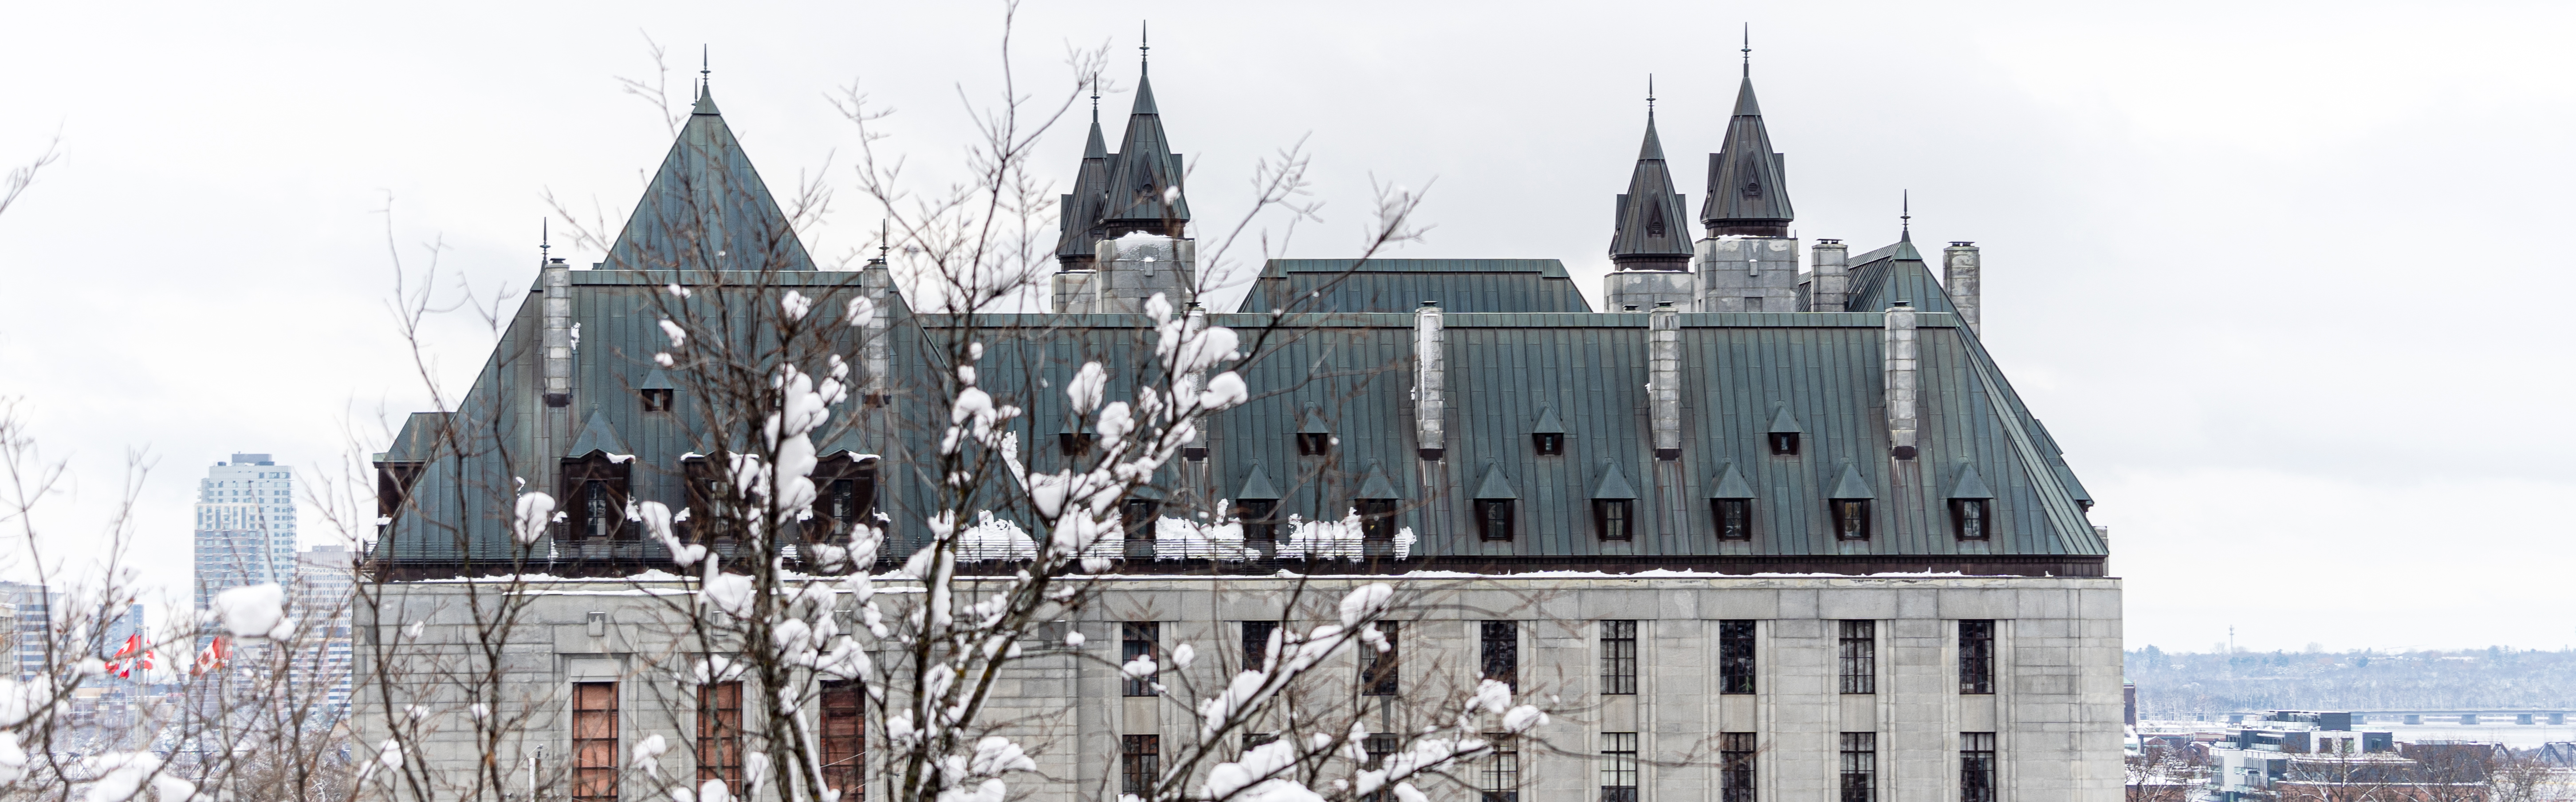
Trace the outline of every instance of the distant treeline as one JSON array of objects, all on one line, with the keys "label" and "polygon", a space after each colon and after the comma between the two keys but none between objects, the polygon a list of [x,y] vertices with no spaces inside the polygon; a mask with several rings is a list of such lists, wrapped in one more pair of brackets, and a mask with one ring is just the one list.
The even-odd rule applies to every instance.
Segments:
[{"label": "distant treeline", "polygon": [[2567,708],[2576,705],[2576,651],[2519,651],[2501,647],[2456,651],[2244,652],[2233,654],[2164,652],[2153,646],[2125,653],[2126,680],[2137,685],[2140,718],[2183,718],[2241,710],[2293,709],[2336,710],[2479,708]]}]

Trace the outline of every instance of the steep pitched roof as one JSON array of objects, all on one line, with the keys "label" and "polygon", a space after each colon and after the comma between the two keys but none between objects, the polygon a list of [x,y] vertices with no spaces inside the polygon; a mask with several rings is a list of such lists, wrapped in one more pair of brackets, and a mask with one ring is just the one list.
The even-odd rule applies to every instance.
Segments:
[{"label": "steep pitched roof", "polygon": [[1378,500],[1399,499],[1404,497],[1390,482],[1379,463],[1370,462],[1360,488],[1353,498]]},{"label": "steep pitched roof", "polygon": [[1438,301],[1445,313],[1514,312],[1593,312],[1560,261],[1550,259],[1340,259],[1270,259],[1237,309],[1243,312],[1412,312],[1423,301]]},{"label": "steep pitched roof", "polygon": [[1851,281],[1845,310],[1853,312],[1882,312],[1897,301],[1907,301],[1919,312],[1956,313],[1956,307],[1950,303],[1946,290],[1933,275],[1923,258],[1907,237],[1891,245],[1865,253],[1850,263]]},{"label": "steep pitched roof", "polygon": [[1148,76],[1141,70],[1134,106],[1119,149],[1110,167],[1101,217],[1113,226],[1130,226],[1162,230],[1166,223],[1186,223],[1191,217],[1182,187],[1182,163],[1178,154],[1173,153],[1161,122]]},{"label": "steep pitched roof", "polygon": [[1981,480],[1973,463],[1961,465],[1955,481],[1946,498],[1959,499],[1991,499],[1996,496]]},{"label": "steep pitched roof", "polygon": [[1609,254],[1615,263],[1639,262],[1670,263],[1683,270],[1693,250],[1684,198],[1676,189],[1668,168],[1651,112],[1637,162],[1633,170],[1627,193],[1619,195]]},{"label": "steep pitched roof", "polygon": [[1785,159],[1773,150],[1748,74],[1742,81],[1734,113],[1728,125],[1722,151],[1711,155],[1708,191],[1700,216],[1712,235],[1735,234],[1778,236],[1795,215],[1785,185]]},{"label": "steep pitched roof", "polygon": [[1733,462],[1728,462],[1720,475],[1713,480],[1708,497],[1714,499],[1748,499],[1757,497]]},{"label": "steep pitched roof", "polygon": [[1542,406],[1538,419],[1529,432],[1535,434],[1561,434],[1566,431],[1553,404]]},{"label": "steep pitched roof", "polygon": [[1766,432],[1771,434],[1784,433],[1804,433],[1800,423],[1787,406],[1783,405],[1778,408]]},{"label": "steep pitched roof", "polygon": [[1057,254],[1058,258],[1076,260],[1094,256],[1095,239],[1105,235],[1100,226],[1106,199],[1109,166],[1113,157],[1107,152],[1099,120],[1096,93],[1095,102],[1084,153],[1073,191],[1061,196],[1059,212],[1061,234]]},{"label": "steep pitched roof", "polygon": [[607,269],[774,270],[811,271],[815,268],[798,235],[759,176],[705,89],[701,89],[696,106],[602,263]]},{"label": "steep pitched roof", "polygon": [[1260,463],[1255,461],[1240,489],[1233,497],[1237,500],[1278,500],[1282,495],[1270,482]]},{"label": "steep pitched roof", "polygon": [[606,416],[597,409],[593,409],[586,423],[568,451],[563,456],[570,458],[583,457],[595,452],[623,456],[632,454]]},{"label": "steep pitched roof", "polygon": [[1603,463],[1605,470],[1600,479],[1596,484],[1590,498],[1597,500],[1635,499],[1639,497],[1633,485],[1629,483],[1615,461]]},{"label": "steep pitched roof", "polygon": [[1836,500],[1875,499],[1874,493],[1855,465],[1845,462],[1840,476],[1827,498]]},{"label": "steep pitched roof", "polygon": [[1508,478],[1503,472],[1500,466],[1489,464],[1480,483],[1471,498],[1477,500],[1501,500],[1518,499],[1519,495],[1514,490]]}]

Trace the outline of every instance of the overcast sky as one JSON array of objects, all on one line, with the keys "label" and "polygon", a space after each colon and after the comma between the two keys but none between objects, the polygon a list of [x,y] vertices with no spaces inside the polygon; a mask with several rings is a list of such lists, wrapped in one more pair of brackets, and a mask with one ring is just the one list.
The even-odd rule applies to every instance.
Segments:
[{"label": "overcast sky", "polygon": [[[1976,240],[1986,253],[1985,340],[2092,491],[2127,590],[2129,646],[2205,650],[2229,635],[2248,648],[2563,647],[2576,641],[2569,375],[2567,220],[2576,14],[2567,4],[2214,3],[1965,5],[1924,3],[1032,4],[1021,13],[1014,56],[1024,86],[1049,99],[1071,86],[1067,48],[1113,47],[1111,137],[1130,100],[1137,21],[1153,19],[1156,93],[1202,225],[1241,217],[1254,162],[1304,139],[1327,223],[1301,228],[1281,256],[1351,256],[1368,218],[1371,180],[1427,189],[1428,240],[1399,256],[1561,258],[1597,303],[1614,194],[1623,191],[1642,131],[1645,76],[1656,75],[1661,135],[1694,210],[1736,90],[1740,26],[1754,29],[1754,73],[1774,145],[1787,154],[1799,236],[1878,247],[1896,236],[1899,192],[1910,190],[1919,241]],[[620,92],[617,77],[653,77],[646,36],[671,48],[677,94],[708,45],[721,108],[773,190],[816,178],[841,196],[808,247],[829,262],[864,248],[879,216],[851,185],[855,134],[826,98],[852,84],[897,113],[883,124],[926,188],[950,175],[972,130],[959,98],[998,91],[1000,14],[992,3],[766,5],[756,14],[704,2],[593,5],[453,2],[399,8],[364,4],[33,4],[15,8],[0,63],[11,92],[0,121],[0,163],[32,160],[59,134],[60,159],[0,222],[0,389],[80,476],[76,501],[45,522],[65,550],[94,540],[129,448],[155,460],[136,524],[146,578],[185,598],[193,480],[232,451],[258,451],[332,479],[383,442],[378,416],[423,408],[425,392],[388,313],[397,257],[417,275],[438,243],[439,284],[517,303],[531,279],[545,192],[599,208],[613,229],[670,143],[660,110]],[[490,349],[490,333],[461,313],[435,325],[432,377],[458,390]],[[1083,129],[1070,119],[1046,145],[1069,184]],[[306,542],[332,530],[306,503]]]}]

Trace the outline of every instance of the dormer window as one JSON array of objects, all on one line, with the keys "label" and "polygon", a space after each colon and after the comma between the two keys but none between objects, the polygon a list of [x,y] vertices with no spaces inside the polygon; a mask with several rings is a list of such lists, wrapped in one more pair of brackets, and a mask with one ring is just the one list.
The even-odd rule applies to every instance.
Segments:
[{"label": "dormer window", "polygon": [[1765,434],[1771,455],[1794,456],[1800,453],[1802,426],[1786,406],[1779,406]]},{"label": "dormer window", "polygon": [[612,460],[605,452],[593,451],[584,457],[564,460],[561,485],[565,523],[560,535],[583,540],[610,540],[630,534],[625,525],[625,509],[628,490],[628,461]]},{"label": "dormer window", "polygon": [[1713,517],[1716,523],[1717,536],[1722,540],[1750,540],[1752,516],[1751,511],[1752,500],[1747,498],[1721,499],[1711,499]]},{"label": "dormer window", "polygon": [[834,540],[847,540],[856,525],[867,522],[873,514],[877,493],[878,460],[872,457],[862,458],[844,452],[820,461],[813,476],[819,495],[816,511],[828,536]]},{"label": "dormer window", "polygon": [[1512,499],[1484,499],[1475,501],[1481,541],[1511,541],[1514,536],[1513,527],[1516,501]]},{"label": "dormer window", "polygon": [[1830,511],[1838,540],[1868,540],[1871,536],[1870,499],[1835,499],[1830,502]]},{"label": "dormer window", "polygon": [[1534,446],[1537,453],[1541,455],[1562,455],[1563,451],[1564,435],[1560,433],[1534,433],[1533,438]]},{"label": "dormer window", "polygon": [[1631,517],[1632,499],[1595,499],[1594,504],[1594,515],[1598,536],[1602,541],[1622,542],[1634,540]]},{"label": "dormer window", "polygon": [[1160,504],[1158,500],[1130,498],[1120,503],[1120,519],[1125,532],[1125,556],[1132,558],[1152,558],[1155,554],[1155,526]]},{"label": "dormer window", "polygon": [[1247,541],[1271,542],[1277,539],[1276,532],[1277,526],[1273,519],[1278,502],[1268,499],[1251,499],[1238,502],[1235,513],[1241,524],[1244,537]]},{"label": "dormer window", "polygon": [[1773,432],[1768,435],[1771,454],[1777,455],[1798,455],[1800,446],[1800,434],[1795,432]]},{"label": "dormer window", "polygon": [[1096,442],[1096,435],[1090,432],[1080,431],[1059,432],[1059,449],[1065,456],[1078,456],[1088,453]]},{"label": "dormer window", "polygon": [[645,389],[640,391],[643,412],[669,412],[672,408],[674,390],[669,389]]},{"label": "dormer window", "polygon": [[1989,538],[1989,499],[1954,498],[1950,500],[1951,514],[1955,536],[1961,540],[1985,540]]},{"label": "dormer window", "polygon": [[1666,227],[1664,218],[1659,204],[1650,206],[1650,215],[1647,225],[1647,235],[1654,237],[1664,236]]},{"label": "dormer window", "polygon": [[1758,182],[1749,182],[1743,187],[1743,196],[1747,198],[1758,198],[1761,194],[1761,190]]},{"label": "dormer window", "polygon": [[1327,433],[1299,433],[1296,437],[1299,454],[1303,456],[1318,456],[1326,454],[1329,450],[1331,435]]},{"label": "dormer window", "polygon": [[1359,501],[1359,511],[1362,518],[1361,525],[1364,542],[1374,544],[1391,544],[1394,540],[1398,502],[1393,499],[1364,499]]}]

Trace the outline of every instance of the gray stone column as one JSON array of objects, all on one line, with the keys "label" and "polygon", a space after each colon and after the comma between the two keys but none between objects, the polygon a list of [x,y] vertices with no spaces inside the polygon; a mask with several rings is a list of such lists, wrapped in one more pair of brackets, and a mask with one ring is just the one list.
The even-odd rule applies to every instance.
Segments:
[{"label": "gray stone column", "polygon": [[1811,308],[1807,311],[1820,312],[1845,312],[1849,278],[1847,262],[1847,247],[1838,239],[1820,239],[1811,250]]},{"label": "gray stone column", "polygon": [[1901,460],[1911,460],[1916,456],[1918,375],[1916,313],[1907,300],[1897,300],[1884,314],[1884,334],[1883,347],[1885,398],[1892,456]]},{"label": "gray stone column", "polygon": [[1981,272],[1980,253],[1972,241],[1954,241],[1944,251],[1944,268],[1943,285],[1964,324],[1974,333],[1981,334]]},{"label": "gray stone column", "polygon": [[1679,350],[1678,311],[1671,302],[1656,305],[1649,317],[1650,327],[1649,352],[1651,414],[1655,453],[1658,460],[1675,460],[1681,456],[1681,370]]},{"label": "gray stone column", "polygon": [[1415,383],[1413,395],[1418,455],[1425,460],[1439,460],[1444,453],[1445,375],[1443,313],[1436,301],[1422,301],[1416,312],[1415,337]]}]

